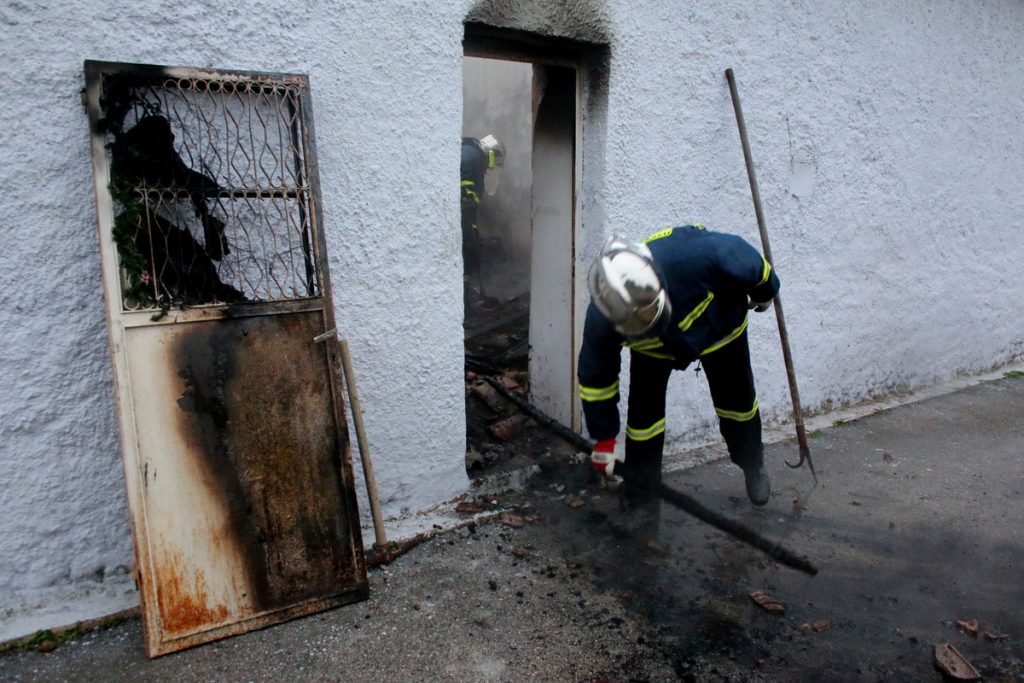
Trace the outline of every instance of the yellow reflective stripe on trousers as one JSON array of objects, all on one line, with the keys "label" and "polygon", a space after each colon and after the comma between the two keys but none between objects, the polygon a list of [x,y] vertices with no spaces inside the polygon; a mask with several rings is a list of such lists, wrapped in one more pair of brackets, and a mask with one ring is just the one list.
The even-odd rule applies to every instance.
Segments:
[{"label": "yellow reflective stripe on trousers", "polygon": [[655,437],[665,431],[665,418],[662,418],[649,428],[641,430],[633,428],[627,425],[626,434],[627,438],[637,441],[645,441]]},{"label": "yellow reflective stripe on trousers", "polygon": [[764,264],[762,277],[755,287],[759,286],[767,282],[771,273],[772,267],[767,261],[764,257],[762,257]]},{"label": "yellow reflective stripe on trousers", "polygon": [[619,382],[617,381],[607,387],[599,388],[587,387],[580,384],[579,391],[580,398],[584,401],[591,402],[612,399],[618,392],[619,386]]},{"label": "yellow reflective stripe on trousers", "polygon": [[701,302],[689,313],[685,317],[678,325],[679,329],[684,332],[688,330],[700,315],[702,315],[714,298],[714,293],[709,291],[705,299]]},{"label": "yellow reflective stripe on trousers", "polygon": [[723,347],[737,338],[742,335],[746,328],[749,320],[749,316],[746,316],[742,324],[731,332],[725,337],[703,351],[700,355],[703,356],[713,352]]},{"label": "yellow reflective stripe on trousers", "polygon": [[721,418],[730,419],[736,421],[743,422],[751,420],[756,414],[759,407],[758,401],[755,397],[753,408],[749,411],[745,412],[731,411],[715,408],[716,414]]}]

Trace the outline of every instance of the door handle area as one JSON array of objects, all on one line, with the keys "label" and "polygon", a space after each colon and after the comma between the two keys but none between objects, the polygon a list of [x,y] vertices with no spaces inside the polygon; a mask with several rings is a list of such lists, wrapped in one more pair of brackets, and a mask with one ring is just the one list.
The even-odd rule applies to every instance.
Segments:
[{"label": "door handle area", "polygon": [[338,336],[337,328],[333,328],[313,338],[314,343],[322,343],[330,339],[339,337]]}]

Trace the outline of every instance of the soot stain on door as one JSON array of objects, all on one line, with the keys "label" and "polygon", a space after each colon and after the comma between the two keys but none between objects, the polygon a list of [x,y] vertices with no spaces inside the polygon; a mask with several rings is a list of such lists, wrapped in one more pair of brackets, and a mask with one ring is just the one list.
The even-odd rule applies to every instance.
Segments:
[{"label": "soot stain on door", "polygon": [[350,536],[353,530],[344,505],[341,452],[346,433],[338,428],[331,407],[331,384],[325,348],[310,342],[322,325],[317,314],[238,318],[208,326],[200,324],[180,338],[174,355],[185,390],[178,400],[179,409],[197,419],[187,420],[199,465],[216,488],[212,495],[224,501],[231,524],[232,539],[246,563],[244,572],[250,598],[257,610],[278,608],[311,597],[332,593],[353,580],[358,565]]},{"label": "soot stain on door", "polygon": [[264,546],[266,540],[259,527],[252,490],[243,481],[238,454],[234,451],[229,430],[228,388],[237,370],[237,349],[241,336],[236,326],[207,329],[197,325],[195,332],[182,335],[175,353],[178,363],[178,375],[184,383],[184,391],[177,401],[181,410],[197,418],[187,422],[191,433],[182,435],[195,449],[189,453],[196,455],[196,463],[204,473],[206,481],[215,482],[216,494],[227,507],[231,538],[222,540],[236,544],[245,562],[243,569],[249,597],[257,609],[267,609],[270,595]]}]

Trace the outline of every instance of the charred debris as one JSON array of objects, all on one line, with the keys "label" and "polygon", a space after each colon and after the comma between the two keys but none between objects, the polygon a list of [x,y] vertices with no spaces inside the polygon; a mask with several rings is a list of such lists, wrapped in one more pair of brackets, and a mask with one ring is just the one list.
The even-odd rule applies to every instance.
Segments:
[{"label": "charred debris", "polygon": [[527,461],[529,454],[546,452],[557,441],[532,421],[484,380],[484,376],[493,377],[509,390],[527,399],[529,392],[528,357],[529,351],[529,292],[504,302],[481,294],[477,288],[467,286],[465,318],[465,387],[467,440],[466,467],[471,477],[482,473],[514,467]]}]

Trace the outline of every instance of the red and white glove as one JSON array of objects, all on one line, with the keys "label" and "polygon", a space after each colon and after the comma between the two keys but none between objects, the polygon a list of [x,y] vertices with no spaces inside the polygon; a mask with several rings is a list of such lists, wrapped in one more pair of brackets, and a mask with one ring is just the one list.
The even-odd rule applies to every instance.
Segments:
[{"label": "red and white glove", "polygon": [[620,462],[624,462],[624,454],[622,446],[616,447],[616,436],[612,438],[601,440],[596,443],[591,454],[591,463],[594,468],[604,476],[610,476],[613,474],[616,461]]}]

